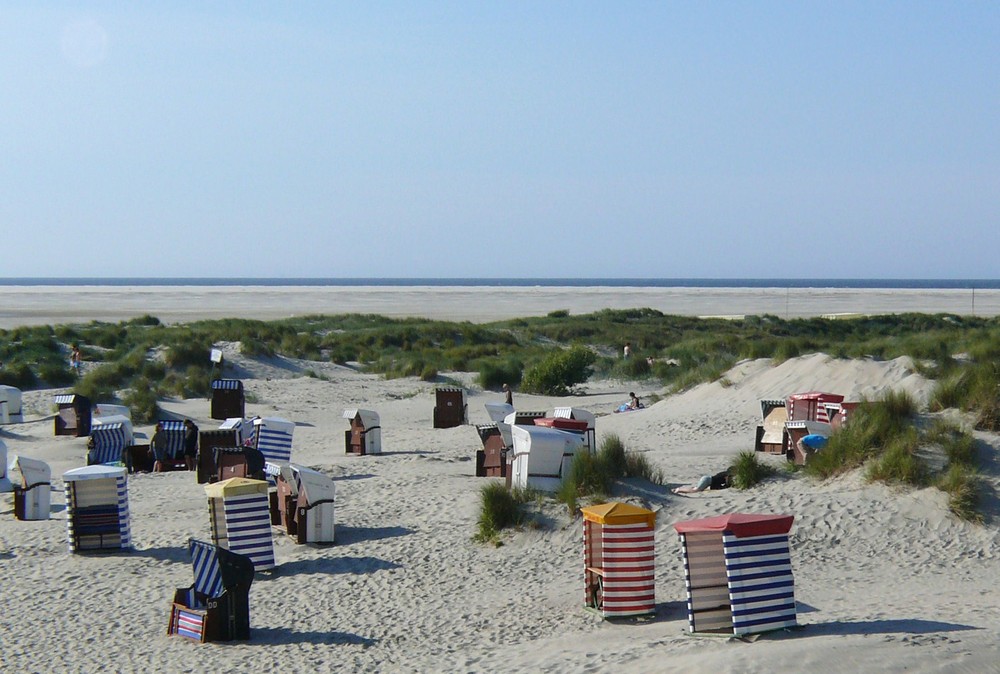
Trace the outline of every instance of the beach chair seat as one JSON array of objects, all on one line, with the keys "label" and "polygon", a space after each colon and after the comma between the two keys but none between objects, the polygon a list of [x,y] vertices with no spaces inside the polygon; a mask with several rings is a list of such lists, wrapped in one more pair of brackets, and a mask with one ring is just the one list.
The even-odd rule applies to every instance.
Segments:
[{"label": "beach chair seat", "polygon": [[264,456],[265,460],[278,464],[286,464],[290,462],[291,458],[293,430],[295,426],[294,422],[282,418],[272,417],[258,418],[253,421],[255,429],[255,447]]},{"label": "beach chair seat", "polygon": [[435,392],[436,403],[433,412],[433,427],[438,429],[455,427],[468,423],[467,408],[464,389],[453,387],[438,387]]},{"label": "beach chair seat", "polygon": [[165,472],[177,470],[187,470],[188,466],[185,457],[185,441],[186,427],[184,421],[167,420],[158,422],[157,437],[162,434],[162,438],[154,438],[152,449],[154,456],[154,472]]},{"label": "beach chair seat", "polygon": [[13,484],[14,498],[14,511],[16,519],[24,521],[29,520],[42,520],[49,519],[51,494],[51,470],[48,464],[41,461],[24,457],[16,457],[15,464],[21,475],[21,485]]},{"label": "beach chair seat", "polygon": [[477,450],[476,457],[476,477],[506,477],[507,460],[506,456],[508,449],[505,439],[497,423],[476,425],[477,432],[482,443],[482,449]]},{"label": "beach chair seat", "polygon": [[123,465],[123,456],[125,448],[131,443],[131,435],[123,422],[114,422],[91,426],[90,440],[87,457],[87,465]]},{"label": "beach chair seat", "polygon": [[254,565],[248,557],[222,548],[216,545],[192,539],[189,543],[194,579],[192,586],[177,589],[171,607],[168,635],[177,635],[201,642],[243,640],[250,638],[249,615],[249,591],[254,575]]},{"label": "beach chair seat", "polygon": [[293,464],[281,466],[280,474],[277,479],[276,499],[277,517],[272,512],[272,524],[282,528],[299,543],[333,543],[335,536],[335,483],[326,475],[317,471]]},{"label": "beach chair seat", "polygon": [[212,396],[210,406],[210,415],[211,419],[223,420],[235,417],[243,417],[245,413],[245,400],[244,387],[242,381],[234,379],[214,379],[211,383]]},{"label": "beach chair seat", "polygon": [[266,463],[263,454],[259,451],[251,447],[215,447],[214,452],[214,462],[216,470],[211,481],[216,482],[225,480],[235,477],[240,477],[258,480],[266,480],[264,469]]}]

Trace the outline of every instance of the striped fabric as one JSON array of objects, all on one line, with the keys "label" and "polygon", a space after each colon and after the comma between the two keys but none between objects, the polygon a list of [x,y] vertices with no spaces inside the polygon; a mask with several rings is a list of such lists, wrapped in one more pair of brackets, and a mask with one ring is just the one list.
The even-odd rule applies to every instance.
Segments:
[{"label": "striped fabric", "polygon": [[70,405],[74,403],[76,398],[76,394],[60,394],[54,396],[54,403],[58,405]]},{"label": "striped fabric", "polygon": [[174,610],[175,614],[173,619],[172,630],[178,635],[199,641],[203,641],[205,632],[204,627],[205,613],[197,610],[188,610],[175,605]]},{"label": "striped fabric", "polygon": [[720,536],[718,532],[692,532],[681,534],[687,593],[689,628],[692,632],[719,631],[730,632],[738,636],[793,626],[797,624],[788,536],[784,534],[738,537],[727,531]]},{"label": "striped fabric", "polygon": [[292,433],[270,428],[265,424],[259,424],[257,428],[257,448],[264,456],[266,460],[279,463],[290,463],[292,444]]},{"label": "striped fabric", "polygon": [[93,426],[91,430],[91,438],[93,442],[93,447],[88,453],[87,465],[117,463],[122,460],[122,452],[127,445],[126,432],[123,423],[118,422]]},{"label": "striped fabric", "polygon": [[219,597],[222,593],[224,588],[215,545],[191,539],[189,545],[194,576],[194,589],[210,598]]},{"label": "striped fabric", "polygon": [[233,552],[244,555],[250,558],[257,572],[275,567],[272,539],[269,500],[266,493],[255,493],[224,498],[224,512],[227,542],[224,547]]},{"label": "striped fabric", "polygon": [[728,533],[723,535],[723,542],[732,616],[733,631],[736,636],[794,626],[797,624],[788,535],[770,535],[738,538]]},{"label": "striped fabric", "polygon": [[69,551],[73,553],[81,551],[103,549],[131,549],[127,481],[124,475],[116,478],[96,479],[65,482],[68,515],[67,520]]},{"label": "striped fabric", "polygon": [[159,433],[163,434],[166,443],[165,456],[156,456],[156,460],[175,460],[183,457],[185,450],[185,441],[186,427],[183,421],[168,420],[168,421],[159,421],[160,429]]},{"label": "striped fabric", "polygon": [[211,382],[211,390],[232,390],[237,391],[242,389],[243,385],[240,380],[226,379],[216,379]]},{"label": "striped fabric", "polygon": [[255,438],[255,428],[252,419],[247,419],[236,417],[226,419],[219,427],[220,430],[231,430],[235,431],[236,443],[238,447],[248,440],[253,441]]},{"label": "striped fabric", "polygon": [[[599,525],[588,521],[585,538],[599,535],[601,539],[603,579],[601,610],[605,617],[620,617],[655,613],[655,579],[654,530],[648,524],[642,523],[618,525],[607,524]],[[596,541],[584,541],[588,547]]]},{"label": "striped fabric", "polygon": [[689,628],[691,632],[726,630],[732,629],[732,616],[729,605],[728,580],[724,563],[724,554],[721,535],[713,532],[693,532],[680,535],[683,551],[688,610]]}]

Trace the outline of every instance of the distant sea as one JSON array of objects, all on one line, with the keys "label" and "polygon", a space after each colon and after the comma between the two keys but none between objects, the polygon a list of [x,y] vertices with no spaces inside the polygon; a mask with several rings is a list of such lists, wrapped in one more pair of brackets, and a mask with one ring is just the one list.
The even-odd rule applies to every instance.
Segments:
[{"label": "distant sea", "polygon": [[353,287],[364,286],[389,287],[609,287],[680,288],[835,288],[858,289],[1000,289],[1000,279],[830,279],[744,278],[529,278],[245,278],[0,278],[0,286],[193,286],[216,287],[253,286]]}]

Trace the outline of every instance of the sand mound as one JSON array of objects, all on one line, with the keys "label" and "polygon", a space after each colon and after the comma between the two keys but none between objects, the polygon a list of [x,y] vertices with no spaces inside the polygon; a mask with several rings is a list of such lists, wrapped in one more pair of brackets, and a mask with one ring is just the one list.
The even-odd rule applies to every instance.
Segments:
[{"label": "sand mound", "polygon": [[[994,590],[1000,581],[1000,539],[996,525],[975,526],[954,519],[937,489],[899,491],[865,483],[855,474],[821,484],[801,475],[784,474],[755,489],[675,497],[668,489],[725,465],[734,452],[752,446],[760,399],[819,388],[857,398],[895,387],[918,394],[930,387],[905,361],[843,361],[816,354],[772,366],[766,360],[741,363],[720,382],[699,386],[635,413],[611,414],[625,394],[607,385],[567,399],[514,394],[517,408],[547,410],[563,404],[598,412],[597,438],[616,432],[632,450],[644,452],[667,473],[669,485],[630,485],[619,495],[657,509],[657,617],[646,623],[608,623],[583,610],[581,522],[555,506],[538,527],[511,534],[499,549],[473,543],[481,480],[473,476],[478,437],[472,426],[432,429],[433,384],[412,379],[390,380],[327,364],[251,359],[227,350],[227,360],[245,374],[249,414],[283,416],[296,422],[292,460],[330,473],[338,483],[336,546],[301,546],[275,532],[276,572],[259,576],[251,589],[251,642],[201,646],[164,635],[173,589],[192,583],[185,547],[188,536],[210,537],[204,490],[189,473],[135,475],[128,484],[136,550],[131,555],[69,555],[61,493],[55,493],[52,520],[17,523],[6,496],[0,509],[0,556],[6,609],[0,618],[5,664],[11,671],[317,671],[339,667],[356,671],[657,672],[829,671],[943,672],[996,670],[1000,630]],[[728,512],[792,512],[792,555],[801,630],[762,637],[753,644],[687,634],[683,572],[673,522]],[[84,464],[85,438],[53,438],[51,421],[38,418],[2,429],[9,451],[49,461],[57,489],[64,471]],[[345,456],[343,408],[370,407],[382,416],[384,456]],[[211,429],[208,400],[164,401],[163,407]],[[470,423],[489,421],[482,404],[501,395],[470,389],[468,396]],[[28,392],[33,410],[50,406],[52,392]],[[994,458],[998,441],[993,435],[980,437]]]}]

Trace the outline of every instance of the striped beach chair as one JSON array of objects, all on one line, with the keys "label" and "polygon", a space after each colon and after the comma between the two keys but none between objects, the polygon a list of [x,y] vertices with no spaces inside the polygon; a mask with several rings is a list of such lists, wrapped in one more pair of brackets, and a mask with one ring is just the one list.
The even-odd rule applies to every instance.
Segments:
[{"label": "striped beach chair", "polygon": [[58,436],[67,435],[77,437],[89,436],[91,428],[92,408],[91,401],[84,396],[75,394],[59,394],[54,396],[54,402],[58,408],[54,420],[54,434]]},{"label": "striped beach chair", "polygon": [[253,421],[255,428],[255,446],[264,456],[267,461],[277,464],[286,464],[290,462],[292,447],[292,438],[295,424],[287,419],[272,417],[258,418]]},{"label": "striped beach chair", "polygon": [[210,407],[210,418],[222,420],[234,417],[243,417],[245,413],[245,400],[244,389],[242,381],[234,379],[216,379],[211,382],[212,397]]},{"label": "striped beach chair", "polygon": [[256,571],[271,569],[275,566],[271,529],[270,504],[267,481],[236,477],[204,486],[208,500],[213,542],[223,548],[249,557]]},{"label": "striped beach chair", "polygon": [[680,537],[685,571],[689,628],[691,632],[723,632],[739,636],[796,626],[797,622],[788,533],[793,522],[792,515],[758,515],[737,513],[673,524]]},{"label": "striped beach chair", "polygon": [[186,427],[184,421],[170,420],[163,420],[158,422],[153,444],[151,448],[156,462],[158,471],[183,470],[187,468],[185,460],[185,441]]},{"label": "striped beach chair", "polygon": [[122,467],[93,465],[68,471],[63,476],[66,492],[67,520],[69,549],[71,553],[101,550],[131,550],[131,541],[126,468]]},{"label": "striped beach chair", "polygon": [[87,465],[104,464],[120,464],[123,459],[123,451],[131,442],[125,423],[119,421],[110,423],[104,423],[92,426],[87,457]]},{"label": "striped beach chair", "polygon": [[621,503],[608,503],[580,509],[584,519],[585,578],[585,607],[596,611],[605,618],[627,617],[653,614],[655,610],[655,555],[654,550],[655,512],[634,505]]},{"label": "striped beach chair", "polygon": [[189,543],[194,579],[194,583],[190,587],[177,589],[171,607],[168,635],[176,635],[202,642],[239,640],[250,639],[248,593],[254,577],[254,565],[247,557],[192,538]]}]

